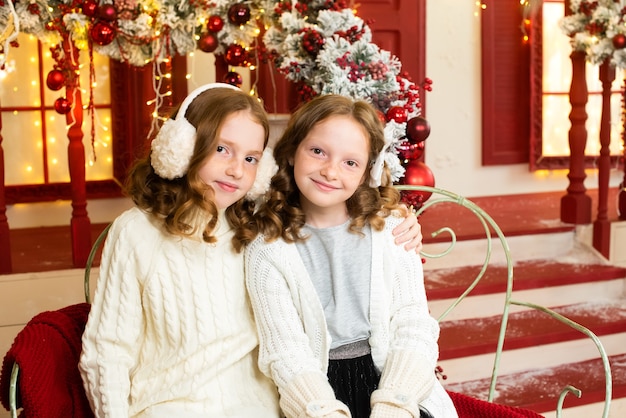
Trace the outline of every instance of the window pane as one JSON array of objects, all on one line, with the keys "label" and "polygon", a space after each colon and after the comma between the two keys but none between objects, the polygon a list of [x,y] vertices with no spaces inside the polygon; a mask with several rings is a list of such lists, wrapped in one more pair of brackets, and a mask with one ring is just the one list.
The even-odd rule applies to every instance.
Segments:
[{"label": "window pane", "polygon": [[544,94],[542,107],[543,113],[542,127],[543,129],[542,136],[543,156],[558,156],[569,155],[568,132],[570,126],[569,113],[571,108],[568,95],[556,95]]},{"label": "window pane", "polygon": [[19,48],[11,48],[6,65],[5,71],[0,71],[0,105],[4,108],[11,107],[40,106],[40,96],[38,48],[38,42],[36,38],[32,36],[21,34],[18,38],[19,44]]},{"label": "window pane", "polygon": [[[570,154],[568,140],[569,131],[571,124],[569,117],[571,106],[569,100],[569,93],[572,75],[572,67],[570,58],[571,50],[569,39],[560,29],[559,21],[564,15],[564,1],[544,1],[543,8],[543,40],[542,44],[543,52],[543,75],[542,80],[543,86],[542,155],[547,157],[554,156],[565,156]],[[599,133],[602,108],[602,85],[599,79],[599,65],[586,64],[586,71],[587,88],[589,93],[586,109],[588,116],[586,124],[587,134],[586,155],[598,156],[600,151]],[[611,107],[611,141],[610,145],[611,155],[618,155],[622,153],[621,149],[622,115],[621,91],[625,75],[624,71],[618,69],[612,86]]]},{"label": "window pane", "polygon": [[[585,151],[585,155],[594,155],[599,156],[600,152],[600,141],[599,136],[602,107],[602,99],[601,95],[590,95],[586,108],[588,115],[588,119],[586,123],[586,127],[588,134],[588,138]],[[612,94],[611,99],[611,142],[609,147],[612,155],[620,155],[622,123],[621,118],[621,108],[622,106],[620,94]]]},{"label": "window pane", "polygon": [[[37,39],[25,34],[20,34],[18,39],[20,46],[12,49],[5,70],[0,72],[0,103],[3,120],[2,134],[4,138],[6,185],[21,185],[70,182],[68,159],[68,129],[65,115],[58,114],[53,108],[55,100],[66,95],[66,87],[56,91],[49,89],[45,83],[48,74],[55,66],[49,45],[42,45],[40,52]],[[95,80],[90,80],[89,69],[89,56],[87,51],[81,51],[79,65],[80,70],[81,96],[83,107],[83,123],[81,127],[85,152],[86,180],[108,180],[113,178],[110,97],[109,57],[94,54]],[[94,111],[93,116],[94,134],[92,146],[92,114],[85,108],[89,105],[90,94],[93,94]],[[45,135],[45,151],[43,145],[43,135]],[[43,87],[38,80],[43,80]]]},{"label": "window pane", "polygon": [[570,58],[571,48],[569,44],[569,38],[563,34],[559,27],[559,20],[563,17],[564,9],[563,3],[555,3],[545,2],[543,8],[543,40],[542,44],[543,50],[543,93],[568,92],[570,87],[572,70]]},{"label": "window pane", "polygon": [[49,181],[54,183],[61,182],[70,182],[68,164],[68,145],[69,141],[67,137],[66,119],[64,115],[60,115],[53,111],[46,111],[46,126],[48,167],[49,177]]},{"label": "window pane", "polygon": [[2,112],[2,132],[3,140],[2,145],[5,157],[5,185],[36,184],[43,184],[44,180],[41,121],[39,117],[40,113],[32,111]]},{"label": "window pane", "polygon": [[[569,115],[571,108],[568,95],[553,95],[543,94],[543,156],[558,156],[569,155],[568,135],[570,126]],[[599,135],[602,105],[602,95],[595,94],[589,96],[586,108],[588,118],[586,122],[587,136],[585,155],[599,156],[600,150],[600,142]],[[611,141],[610,145],[611,155],[621,155],[621,137],[622,127],[621,118],[622,104],[620,94],[613,94],[611,100]]]},{"label": "window pane", "polygon": [[[104,104],[110,105],[111,100],[110,97],[110,79],[109,58],[96,53],[93,53],[95,73],[95,84],[93,88],[93,92],[96,103],[101,105]],[[84,69],[81,73],[81,85],[84,91],[89,86],[88,71]],[[82,58],[83,62],[87,63],[88,57]],[[88,95],[83,96],[88,98]]]},{"label": "window pane", "polygon": [[84,140],[87,165],[86,168],[86,176],[87,180],[104,180],[112,178],[113,166],[111,124],[111,114],[110,109],[96,109],[94,114],[96,131],[95,141],[92,148],[90,135],[91,125],[91,118],[87,116],[84,124],[86,135]]}]

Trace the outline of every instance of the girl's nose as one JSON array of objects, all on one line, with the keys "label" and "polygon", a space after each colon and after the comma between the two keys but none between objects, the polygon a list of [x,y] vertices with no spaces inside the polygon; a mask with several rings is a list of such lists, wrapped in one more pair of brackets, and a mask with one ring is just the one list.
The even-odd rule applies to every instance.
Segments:
[{"label": "girl's nose", "polygon": [[235,178],[239,178],[242,176],[243,172],[243,163],[235,159],[231,159],[233,160],[229,162],[226,172],[226,174]]},{"label": "girl's nose", "polygon": [[335,163],[331,161],[327,161],[319,172],[325,177],[329,179],[334,179],[337,175],[337,170],[336,165]]}]

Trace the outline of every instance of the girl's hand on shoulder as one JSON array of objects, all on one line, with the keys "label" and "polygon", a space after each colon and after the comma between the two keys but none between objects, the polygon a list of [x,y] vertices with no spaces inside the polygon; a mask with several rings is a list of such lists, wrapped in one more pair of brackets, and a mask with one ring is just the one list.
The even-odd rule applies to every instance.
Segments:
[{"label": "girl's hand on shoulder", "polygon": [[403,222],[393,229],[393,234],[395,238],[395,242],[398,246],[404,244],[405,250],[409,251],[414,250],[418,255],[424,246],[422,242],[423,238],[421,230],[421,226],[417,220],[417,217],[412,213],[408,211],[408,215],[404,218]]}]

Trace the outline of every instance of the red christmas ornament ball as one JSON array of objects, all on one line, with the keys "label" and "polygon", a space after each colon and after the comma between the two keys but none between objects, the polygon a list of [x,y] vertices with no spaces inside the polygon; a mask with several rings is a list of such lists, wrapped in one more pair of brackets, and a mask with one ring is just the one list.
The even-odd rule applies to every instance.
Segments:
[{"label": "red christmas ornament ball", "polygon": [[104,46],[110,44],[114,39],[116,34],[114,29],[108,22],[102,21],[98,21],[91,27],[90,34],[93,41],[99,45]]},{"label": "red christmas ornament ball", "polygon": [[98,16],[102,19],[108,21],[114,21],[117,17],[117,10],[116,10],[114,5],[112,4],[102,4],[98,9]]},{"label": "red christmas ornament ball", "polygon": [[223,20],[220,16],[216,15],[212,15],[208,17],[207,28],[210,32],[218,33],[224,26],[224,22]]},{"label": "red christmas ornament ball", "polygon": [[398,123],[403,123],[407,121],[407,110],[402,107],[398,106],[394,106],[390,108],[389,108],[386,115],[387,120],[389,121],[393,120]]},{"label": "red christmas ornament ball", "polygon": [[231,44],[227,49],[224,58],[227,64],[234,66],[240,66],[244,64],[248,59],[247,53],[244,47],[240,45],[236,44]]},{"label": "red christmas ornament ball", "polygon": [[70,112],[71,108],[71,104],[68,99],[64,98],[65,97],[60,97],[55,100],[54,105],[55,111],[60,114],[66,114]]},{"label": "red christmas ornament ball", "polygon": [[613,46],[617,49],[621,49],[625,47],[626,47],[626,35],[619,33],[621,34],[616,34],[612,39]]},{"label": "red christmas ornament ball", "polygon": [[224,77],[224,82],[231,85],[238,87],[241,87],[243,80],[242,76],[238,73],[234,71],[229,71]]},{"label": "red christmas ornament ball", "polygon": [[[428,166],[423,162],[415,160],[411,160],[405,167],[405,175],[401,180],[401,184],[408,185],[421,185],[434,187],[435,183],[434,175]],[[431,192],[417,191],[403,191],[405,194],[422,203],[426,202],[432,194]]]},{"label": "red christmas ornament ball", "polygon": [[207,33],[203,33],[200,37],[197,43],[198,48],[204,52],[210,53],[216,50],[219,45],[219,41],[217,36],[213,33],[209,32]]},{"label": "red christmas ornament ball", "polygon": [[65,81],[65,77],[62,71],[54,69],[50,71],[47,76],[46,80],[46,84],[48,88],[54,91],[60,90],[64,85]]},{"label": "red christmas ornament ball", "polygon": [[82,13],[87,16],[91,17],[95,16],[98,11],[98,5],[97,1],[93,0],[85,0],[82,5]]},{"label": "red christmas ornament ball", "polygon": [[424,152],[425,146],[425,142],[420,142],[416,144],[412,143],[408,141],[402,141],[400,145],[397,147],[399,156],[402,160],[406,160],[408,161],[417,159],[421,158]]},{"label": "red christmas ornament ball", "polygon": [[407,123],[406,130],[406,136],[410,142],[414,143],[418,143],[422,142],[426,140],[430,134],[430,126],[427,120],[421,117],[415,117],[410,119]]},{"label": "red christmas ornament ball", "polygon": [[239,25],[244,25],[249,21],[251,16],[250,9],[246,4],[240,3],[236,3],[229,7],[227,14],[229,20],[232,24]]}]

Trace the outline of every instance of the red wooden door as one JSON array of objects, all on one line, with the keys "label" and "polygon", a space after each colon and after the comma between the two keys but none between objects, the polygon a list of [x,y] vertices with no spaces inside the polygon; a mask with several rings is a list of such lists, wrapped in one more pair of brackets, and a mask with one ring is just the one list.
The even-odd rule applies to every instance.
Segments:
[{"label": "red wooden door", "polygon": [[[403,71],[407,72],[413,82],[420,86],[425,78],[426,26],[426,0],[359,0],[358,15],[368,23],[373,34],[373,41],[382,49],[389,51],[400,59]],[[425,116],[425,97],[423,89],[420,89],[420,100],[422,107],[422,116]]]}]

